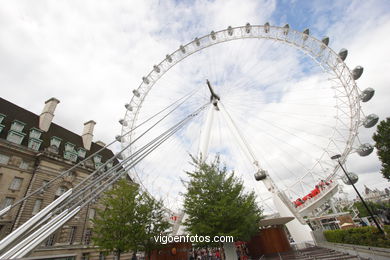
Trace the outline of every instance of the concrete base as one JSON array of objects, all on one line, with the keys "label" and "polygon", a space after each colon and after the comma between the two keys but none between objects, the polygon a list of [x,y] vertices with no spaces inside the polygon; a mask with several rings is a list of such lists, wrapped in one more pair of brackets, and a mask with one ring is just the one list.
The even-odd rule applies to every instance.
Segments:
[{"label": "concrete base", "polygon": [[225,260],[237,260],[237,257],[236,248],[234,244],[235,243],[224,243],[223,246],[224,251],[225,255]]}]

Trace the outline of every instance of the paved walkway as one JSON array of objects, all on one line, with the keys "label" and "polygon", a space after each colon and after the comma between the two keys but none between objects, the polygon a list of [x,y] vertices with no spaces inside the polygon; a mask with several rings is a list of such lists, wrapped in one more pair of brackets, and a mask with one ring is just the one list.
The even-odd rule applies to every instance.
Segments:
[{"label": "paved walkway", "polygon": [[306,260],[315,260],[319,259],[324,260],[339,259],[337,260],[348,259],[352,260],[355,259],[368,260],[364,258],[358,258],[357,256],[353,256],[348,254],[325,248],[314,246],[316,247],[312,247],[295,251],[292,251],[278,254],[268,255],[262,258],[262,260],[275,260],[286,259],[291,260],[295,259]]}]

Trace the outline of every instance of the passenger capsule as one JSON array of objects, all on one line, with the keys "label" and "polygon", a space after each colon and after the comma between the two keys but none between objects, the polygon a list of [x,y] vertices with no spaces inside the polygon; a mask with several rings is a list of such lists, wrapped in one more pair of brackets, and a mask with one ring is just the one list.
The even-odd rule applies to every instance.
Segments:
[{"label": "passenger capsule", "polygon": [[371,88],[366,88],[366,89],[362,91],[362,93],[360,97],[362,101],[363,102],[367,102],[374,96],[375,92],[375,90]]},{"label": "passenger capsule", "polygon": [[284,25],[283,30],[283,34],[286,35],[288,34],[290,28],[289,24],[285,24],[287,25]]},{"label": "passenger capsule", "polygon": [[200,42],[198,38],[195,38],[194,40],[196,45],[199,46],[200,46]]},{"label": "passenger capsule", "polygon": [[183,45],[179,45],[181,46],[179,47],[182,53],[185,54],[186,50],[185,52],[185,49]]},{"label": "passenger capsule", "polygon": [[122,137],[120,135],[116,135],[118,136],[115,136],[116,141],[121,142],[122,141]]},{"label": "passenger capsule", "polygon": [[360,78],[363,72],[363,68],[362,66],[358,66],[354,68],[352,72],[353,79],[356,80]]},{"label": "passenger capsule", "polygon": [[143,77],[142,79],[145,84],[149,84],[150,82],[148,78],[147,77]]},{"label": "passenger capsule", "polygon": [[120,119],[119,122],[122,126],[127,126],[128,124],[126,120],[122,119]]},{"label": "passenger capsule", "polygon": [[338,54],[338,55],[342,61],[346,61],[345,60],[348,54],[348,50],[343,48],[343,49],[340,50]]},{"label": "passenger capsule", "polygon": [[140,97],[140,94],[138,90],[134,89],[133,92],[134,96],[139,97]]},{"label": "passenger capsule", "polygon": [[125,107],[128,111],[132,111],[133,110],[131,105],[129,104],[125,104]]},{"label": "passenger capsule", "polygon": [[156,65],[154,65],[153,68],[155,72],[160,73],[160,68]]},{"label": "passenger capsule", "polygon": [[228,35],[231,36],[233,35],[233,29],[230,25],[227,29],[228,31]]},{"label": "passenger capsule", "polygon": [[265,179],[267,177],[266,172],[265,170],[260,170],[258,171],[254,174],[254,176],[256,181],[260,181]]},{"label": "passenger capsule", "polygon": [[172,62],[172,58],[168,53],[166,56],[167,61],[170,63]]},{"label": "passenger capsule", "polygon": [[303,33],[303,40],[306,41],[307,40],[310,33],[310,31],[308,28],[304,30]]},{"label": "passenger capsule", "polygon": [[216,36],[214,31],[211,31],[210,35],[212,39],[212,40],[216,40]]},{"label": "passenger capsule", "polygon": [[371,114],[367,116],[366,116],[363,122],[363,126],[366,128],[370,128],[376,125],[379,120],[379,117],[375,114]]},{"label": "passenger capsule", "polygon": [[357,183],[357,182],[359,179],[358,175],[352,172],[348,172],[350,173],[347,173],[349,177],[349,180],[347,176],[343,176],[342,178],[342,181],[347,185],[351,185]]},{"label": "passenger capsule", "polygon": [[325,46],[328,46],[329,42],[329,37],[325,37],[321,40],[322,42]]},{"label": "passenger capsule", "polygon": [[265,33],[268,33],[270,30],[270,26],[269,22],[266,22],[264,25],[264,29]]},{"label": "passenger capsule", "polygon": [[247,23],[245,27],[245,29],[246,33],[250,33],[251,29],[250,23]]},{"label": "passenger capsule", "polygon": [[372,153],[373,149],[374,149],[373,145],[369,144],[370,143],[367,143],[360,145],[358,149],[356,150],[359,155],[365,157],[363,156],[367,156]]}]

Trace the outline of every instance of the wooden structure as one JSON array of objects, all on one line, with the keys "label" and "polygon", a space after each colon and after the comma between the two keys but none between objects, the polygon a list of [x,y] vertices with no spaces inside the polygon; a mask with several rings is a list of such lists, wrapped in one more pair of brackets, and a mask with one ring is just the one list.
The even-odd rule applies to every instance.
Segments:
[{"label": "wooden structure", "polygon": [[167,244],[167,246],[161,249],[155,250],[152,252],[150,260],[188,260],[189,258],[189,253],[191,252],[192,248],[192,247],[191,243],[170,243],[172,244]]},{"label": "wooden structure", "polygon": [[278,218],[266,219],[260,222],[260,229],[257,235],[253,236],[249,242],[247,242],[247,247],[249,251],[250,257],[255,258],[260,257],[265,254],[270,254],[290,251],[291,247],[288,239],[286,234],[284,225],[293,219],[293,217],[282,217]]}]

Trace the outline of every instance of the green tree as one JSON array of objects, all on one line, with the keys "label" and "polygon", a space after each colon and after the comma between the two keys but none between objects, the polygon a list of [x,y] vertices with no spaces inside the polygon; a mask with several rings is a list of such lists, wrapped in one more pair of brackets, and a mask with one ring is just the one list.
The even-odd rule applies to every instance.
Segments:
[{"label": "green tree", "polygon": [[[366,201],[367,206],[368,206],[374,215],[377,215],[379,211],[378,210],[389,208],[390,208],[390,203],[388,202],[377,203],[370,201]],[[357,209],[359,212],[359,216],[362,217],[366,217],[371,215],[369,213],[361,201],[358,201],[354,203],[354,205]]]},{"label": "green tree", "polygon": [[94,220],[93,237],[93,243],[108,252],[114,252],[119,260],[121,253],[132,251],[132,252],[145,251],[149,255],[152,250],[160,246],[154,242],[154,236],[166,232],[169,228],[169,224],[166,218],[161,202],[156,200],[144,192],[140,191],[139,186],[124,179],[116,183],[114,188],[106,192],[101,201],[103,208],[97,210],[97,214]]},{"label": "green tree", "polygon": [[96,217],[93,221],[94,223],[92,241],[93,239],[94,244],[109,252],[114,252],[119,260],[121,253],[129,251],[133,249],[135,242],[134,238],[135,230],[131,228],[134,227],[136,215],[137,199],[139,195],[139,190],[137,186],[128,182],[127,180],[123,179],[117,182],[114,188],[106,192],[105,193],[101,201],[103,208],[96,211]]},{"label": "green tree", "polygon": [[232,236],[237,240],[249,240],[258,230],[258,224],[262,216],[262,211],[255,201],[256,197],[254,192],[246,193],[244,190],[243,183],[234,176],[234,172],[228,173],[226,167],[222,166],[218,157],[210,164],[204,163],[195,158],[191,157],[195,168],[194,172],[186,172],[190,180],[186,183],[187,191],[184,195],[184,209],[188,217],[184,223],[188,231],[193,235],[197,234],[205,236]]},{"label": "green tree", "polygon": [[390,118],[386,118],[386,120],[383,120],[378,124],[376,133],[373,135],[373,139],[376,143],[375,146],[377,150],[377,154],[382,163],[382,167],[381,172],[384,177],[385,178],[390,181]]},{"label": "green tree", "polygon": [[167,235],[169,230],[171,226],[167,220],[166,213],[163,207],[163,203],[156,200],[147,193],[143,192],[140,200],[137,206],[137,212],[136,221],[142,232],[138,232],[136,240],[137,240],[136,246],[133,251],[144,251],[150,260],[152,250],[167,246],[156,242],[155,236],[162,235]]}]

